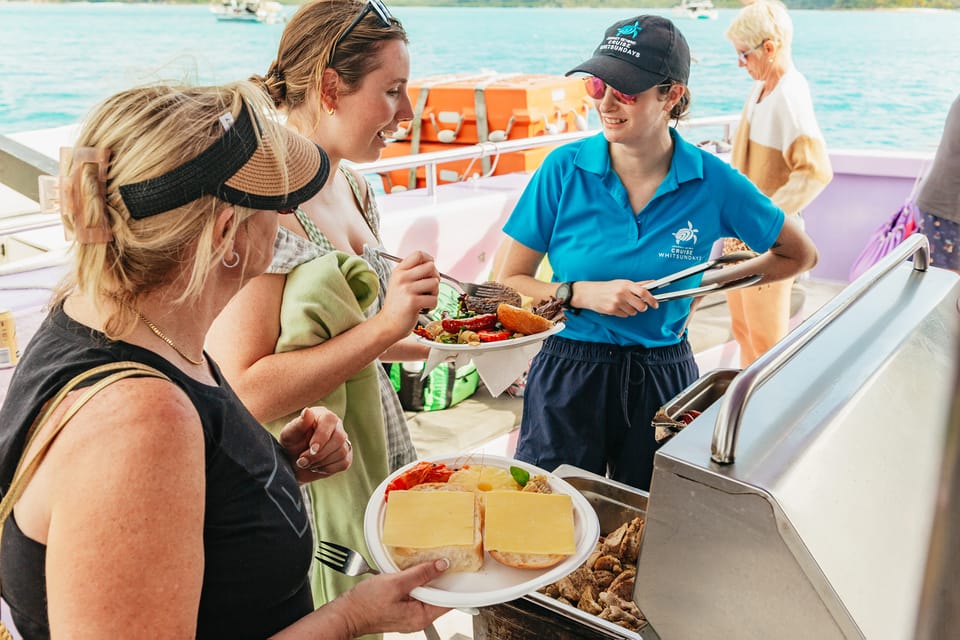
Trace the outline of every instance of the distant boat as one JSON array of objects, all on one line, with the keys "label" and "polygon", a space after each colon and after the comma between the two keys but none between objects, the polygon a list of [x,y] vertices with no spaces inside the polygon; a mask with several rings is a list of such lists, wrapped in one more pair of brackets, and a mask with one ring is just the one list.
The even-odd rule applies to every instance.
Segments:
[{"label": "distant boat", "polygon": [[272,24],[285,21],[282,4],[275,1],[260,2],[259,0],[224,0],[219,3],[211,3],[210,10],[218,21],[229,22],[255,22]]},{"label": "distant boat", "polygon": [[717,19],[718,13],[711,0],[682,0],[681,4],[674,8],[674,15],[700,20]]}]

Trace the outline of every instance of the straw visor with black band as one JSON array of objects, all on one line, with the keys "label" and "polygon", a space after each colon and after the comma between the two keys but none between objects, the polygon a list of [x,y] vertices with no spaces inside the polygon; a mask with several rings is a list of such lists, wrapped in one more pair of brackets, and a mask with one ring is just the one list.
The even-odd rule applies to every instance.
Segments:
[{"label": "straw visor with black band", "polygon": [[228,111],[220,120],[225,130],[224,134],[199,155],[165,174],[136,183],[118,187],[120,194],[132,218],[141,219],[177,208],[206,195],[211,195],[229,203],[254,209],[275,210],[294,208],[313,197],[326,182],[329,171],[329,161],[325,152],[311,141],[284,128],[278,128],[286,138],[284,163],[287,171],[287,182],[283,178],[280,161],[270,141],[258,135],[259,124],[245,103],[234,121]]}]

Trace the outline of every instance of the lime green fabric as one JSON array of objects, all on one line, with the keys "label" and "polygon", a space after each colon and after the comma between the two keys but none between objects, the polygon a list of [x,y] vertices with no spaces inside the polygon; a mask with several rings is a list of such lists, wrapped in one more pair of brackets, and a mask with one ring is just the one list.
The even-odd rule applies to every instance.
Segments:
[{"label": "lime green fabric", "polygon": [[[363,536],[363,517],[366,506],[374,490],[388,475],[387,446],[382,420],[377,361],[369,364],[326,397],[311,404],[326,407],[340,416],[353,446],[354,461],[348,470],[306,485],[305,489],[313,514],[314,532],[317,540],[326,540],[354,548],[370,558]],[[340,252],[330,252],[300,265],[288,274],[282,301],[280,317],[281,332],[276,347],[278,353],[314,346],[346,331],[364,320],[364,310],[376,300],[379,289],[377,275],[361,258]],[[320,606],[347,590],[361,579],[344,576],[315,562],[311,572],[311,584],[316,605]],[[265,425],[275,436],[296,413]]]}]

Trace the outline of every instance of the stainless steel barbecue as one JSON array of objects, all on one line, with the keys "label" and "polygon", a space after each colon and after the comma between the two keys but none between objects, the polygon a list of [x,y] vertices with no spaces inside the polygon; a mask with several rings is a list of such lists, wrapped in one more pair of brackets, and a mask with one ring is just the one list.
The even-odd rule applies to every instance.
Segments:
[{"label": "stainless steel barbecue", "polygon": [[588,495],[600,514],[612,504],[630,504],[647,518],[637,565],[635,601],[650,623],[633,635],[598,624],[589,614],[548,601],[536,593],[475,621],[475,638],[660,638],[667,640],[710,638],[752,639],[909,638],[915,635],[929,555],[932,531],[953,399],[960,328],[960,278],[952,272],[928,267],[926,238],[915,235],[845,290],[758,361],[740,373],[727,371],[699,381],[663,408],[672,418],[691,408],[703,412],[658,451],[650,495],[624,488],[604,478],[562,467],[556,471]]}]

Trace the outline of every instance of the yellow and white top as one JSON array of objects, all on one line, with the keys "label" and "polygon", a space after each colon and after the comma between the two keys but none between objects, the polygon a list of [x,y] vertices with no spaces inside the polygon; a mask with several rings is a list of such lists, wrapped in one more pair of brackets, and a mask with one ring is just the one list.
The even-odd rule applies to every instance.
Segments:
[{"label": "yellow and white top", "polygon": [[747,100],[734,138],[731,164],[742,172],[766,195],[787,214],[797,214],[823,190],[834,176],[823,136],[817,123],[807,81],[801,73],[791,66],[781,78],[773,91],[761,98],[763,82],[756,82]]}]

